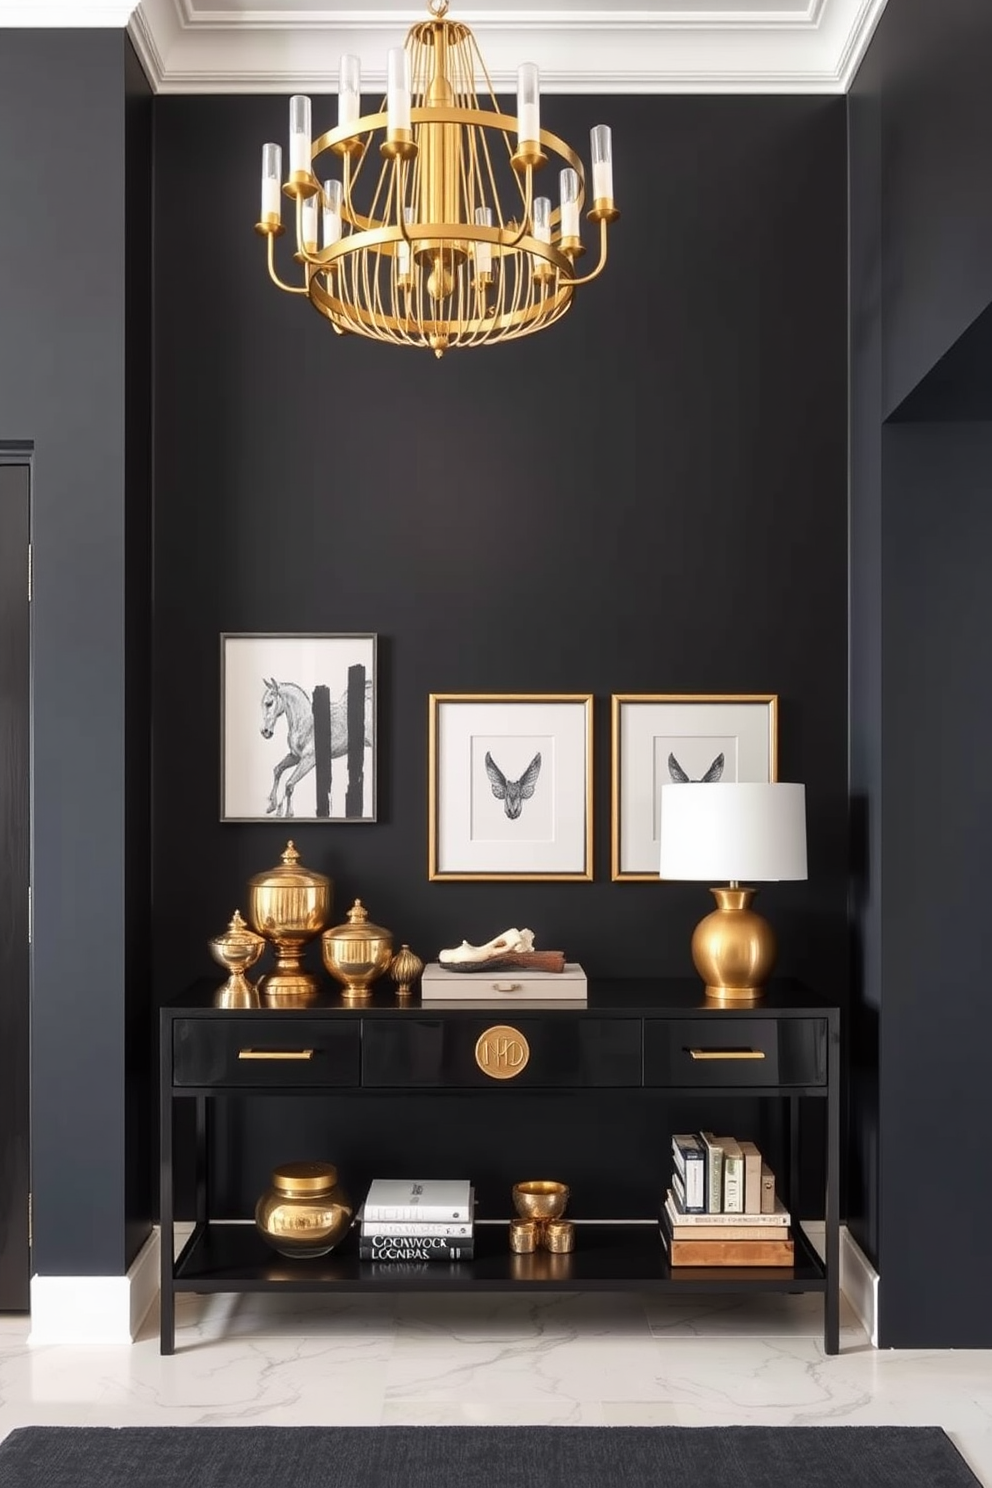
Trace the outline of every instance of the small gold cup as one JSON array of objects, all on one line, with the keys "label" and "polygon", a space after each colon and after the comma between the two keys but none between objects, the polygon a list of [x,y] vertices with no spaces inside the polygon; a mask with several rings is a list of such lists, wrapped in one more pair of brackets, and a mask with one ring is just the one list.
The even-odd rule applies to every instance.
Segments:
[{"label": "small gold cup", "polygon": [[510,1220],[509,1233],[509,1241],[511,1251],[518,1254],[528,1254],[536,1251],[540,1243],[540,1231],[541,1227],[536,1220],[521,1218],[515,1218]]},{"label": "small gold cup", "polygon": [[549,1252],[560,1254],[570,1252],[574,1249],[575,1239],[575,1228],[572,1222],[564,1219],[548,1220],[544,1227],[543,1244]]},{"label": "small gold cup", "polygon": [[564,1212],[569,1198],[569,1189],[566,1184],[551,1180],[532,1180],[513,1184],[512,1195],[514,1207],[519,1215],[525,1218],[542,1221],[560,1218]]}]

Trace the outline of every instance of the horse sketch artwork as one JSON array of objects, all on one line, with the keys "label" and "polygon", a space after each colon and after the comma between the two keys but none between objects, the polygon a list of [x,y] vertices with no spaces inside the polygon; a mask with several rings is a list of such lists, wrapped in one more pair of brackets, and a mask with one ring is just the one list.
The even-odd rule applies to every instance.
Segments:
[{"label": "horse sketch artwork", "polygon": [[223,636],[224,820],[294,819],[368,821],[375,820],[375,742],[376,693],[375,636],[228,636]]}]

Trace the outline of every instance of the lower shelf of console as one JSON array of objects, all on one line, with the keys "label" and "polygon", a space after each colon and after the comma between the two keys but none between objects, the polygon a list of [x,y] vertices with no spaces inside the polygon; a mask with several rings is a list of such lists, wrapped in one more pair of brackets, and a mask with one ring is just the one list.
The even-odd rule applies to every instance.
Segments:
[{"label": "lower shelf of console", "polygon": [[371,1290],[383,1291],[546,1290],[642,1290],[675,1289],[697,1293],[826,1291],[824,1267],[800,1227],[795,1227],[795,1264],[791,1267],[669,1267],[656,1223],[576,1224],[576,1250],[563,1255],[542,1251],[520,1256],[509,1251],[506,1222],[476,1224],[474,1260],[373,1263],[359,1259],[357,1230],[353,1230],[336,1250],[322,1257],[305,1260],[284,1258],[270,1249],[250,1223],[214,1222],[197,1226],[175,1264],[173,1287],[180,1292]]}]

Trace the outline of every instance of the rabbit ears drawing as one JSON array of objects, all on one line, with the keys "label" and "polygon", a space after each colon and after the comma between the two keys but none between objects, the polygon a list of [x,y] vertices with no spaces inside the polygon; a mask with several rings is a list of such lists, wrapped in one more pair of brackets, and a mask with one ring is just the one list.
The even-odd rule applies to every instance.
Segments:
[{"label": "rabbit ears drawing", "polygon": [[495,799],[503,801],[505,814],[509,819],[514,820],[520,817],[523,801],[530,799],[533,795],[541,768],[542,760],[541,752],[537,753],[517,780],[508,780],[493,759],[491,753],[487,751],[485,758],[485,767]]},{"label": "rabbit ears drawing", "polygon": [[679,763],[674,753],[670,752],[668,759],[668,769],[672,781],[678,783],[713,783],[720,780],[724,771],[725,757],[722,752],[716,756],[706,771],[697,781],[693,781]]}]

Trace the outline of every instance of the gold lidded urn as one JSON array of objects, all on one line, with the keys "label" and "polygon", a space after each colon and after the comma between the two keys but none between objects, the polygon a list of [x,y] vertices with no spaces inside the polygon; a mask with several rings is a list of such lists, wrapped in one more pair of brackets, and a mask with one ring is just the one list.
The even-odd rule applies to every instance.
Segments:
[{"label": "gold lidded urn", "polygon": [[333,1164],[321,1162],[295,1162],[283,1164],[273,1170],[270,1187],[260,1196],[255,1209],[256,1227],[265,1240],[279,1253],[288,1257],[316,1257],[326,1254],[335,1247],[349,1230],[353,1217],[353,1205],[338,1181],[337,1169]]},{"label": "gold lidded urn", "polygon": [[230,973],[228,979],[217,990],[214,997],[214,1005],[223,1008],[242,1008],[259,1006],[258,989],[246,979],[245,973],[258,961],[266,946],[265,938],[251,930],[237,909],[225,932],[209,940],[208,945],[214,959]]},{"label": "gold lidded urn", "polygon": [[348,914],[346,923],[324,931],[321,940],[323,962],[329,973],[343,985],[346,999],[361,1000],[368,996],[372,983],[385,972],[391,961],[393,945],[391,932],[370,922],[367,909],[357,898]]},{"label": "gold lidded urn", "polygon": [[303,968],[301,959],[307,944],[318,936],[330,917],[333,898],[333,883],[327,876],[304,866],[291,839],[275,868],[249,878],[248,919],[254,930],[272,943],[275,949],[276,961],[274,972],[263,979],[266,991],[277,992],[281,982],[298,990],[301,981],[315,981]]}]

